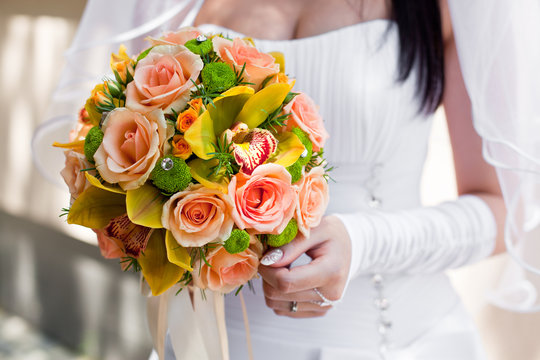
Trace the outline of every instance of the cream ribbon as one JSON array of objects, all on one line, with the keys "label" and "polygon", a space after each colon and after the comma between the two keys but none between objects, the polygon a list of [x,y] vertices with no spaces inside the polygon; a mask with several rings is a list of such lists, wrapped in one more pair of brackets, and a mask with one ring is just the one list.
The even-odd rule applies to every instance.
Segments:
[{"label": "cream ribbon", "polygon": [[229,355],[227,333],[225,321],[224,295],[210,291],[203,292],[195,288],[185,288],[177,294],[180,289],[178,285],[155,297],[150,295],[147,284],[142,280],[142,293],[147,296],[147,318],[154,347],[160,360],[165,360],[165,339],[168,331],[176,359],[211,360],[229,360]]},{"label": "cream ribbon", "polygon": [[[179,285],[174,286],[159,296],[152,296],[149,287],[141,275],[141,293],[147,297],[147,320],[154,347],[160,360],[165,360],[165,340],[168,331],[176,359],[205,360],[230,360],[225,315],[224,295],[211,291],[203,291],[194,287],[184,288],[181,292]],[[254,360],[247,310],[242,292],[239,293],[240,298],[246,335],[246,340],[249,360]]]}]

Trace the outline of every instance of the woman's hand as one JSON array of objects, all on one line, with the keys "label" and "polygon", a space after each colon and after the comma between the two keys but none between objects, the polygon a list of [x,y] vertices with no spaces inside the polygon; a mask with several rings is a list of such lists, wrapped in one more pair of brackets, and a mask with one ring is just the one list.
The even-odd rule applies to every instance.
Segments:
[{"label": "woman's hand", "polygon": [[[351,257],[351,243],[346,229],[342,222],[336,216],[328,216],[323,218],[319,226],[312,229],[310,237],[306,238],[300,235],[288,244],[276,249],[269,250],[261,261],[259,272],[263,278],[263,287],[266,303],[277,314],[297,318],[303,318],[323,316],[333,306],[321,306],[323,299],[316,293],[315,287],[327,299],[333,301],[339,300],[343,293],[349,272]],[[312,261],[305,265],[289,268],[289,265],[304,253],[311,257]],[[292,311],[294,301],[296,304],[296,311]]]}]

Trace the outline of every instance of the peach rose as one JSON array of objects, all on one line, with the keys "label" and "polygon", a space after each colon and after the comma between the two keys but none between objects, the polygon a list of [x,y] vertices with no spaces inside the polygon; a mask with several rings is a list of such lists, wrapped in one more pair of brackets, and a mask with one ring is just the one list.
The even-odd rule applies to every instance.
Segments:
[{"label": "peach rose", "polygon": [[103,179],[110,183],[117,183],[125,190],[138,188],[146,181],[167,144],[167,140],[171,137],[174,130],[172,126],[168,127],[162,111],[155,110],[145,116],[125,108],[117,108],[109,113],[102,124],[104,135],[103,141],[94,156],[96,167]]},{"label": "peach rose", "polygon": [[309,137],[313,144],[313,151],[319,151],[324,145],[329,136],[324,126],[322,118],[315,103],[310,97],[303,93],[301,93],[294,97],[283,109],[284,113],[291,113],[287,121],[287,130],[289,131],[294,127],[298,127],[308,134]]},{"label": "peach rose", "polygon": [[302,179],[297,183],[298,191],[298,204],[296,208],[296,212],[295,217],[297,221],[299,231],[308,238],[311,230],[310,229],[319,225],[328,205],[329,199],[328,185],[324,175],[324,169],[320,166],[314,168],[308,173],[303,175]]},{"label": "peach rose", "polygon": [[199,247],[211,242],[217,241],[221,242],[227,239],[231,233],[234,222],[231,215],[233,205],[230,197],[216,189],[207,188],[199,184],[192,185],[186,189],[173,195],[163,206],[162,221],[163,226],[171,232],[178,243],[185,247]]},{"label": "peach rose", "polygon": [[251,86],[257,91],[261,84],[264,80],[268,76],[279,72],[279,64],[276,63],[274,57],[268,54],[259,51],[254,47],[250,41],[236,38],[233,41],[217,36],[212,39],[214,50],[222,60],[240,71],[245,63],[244,81],[255,83]]},{"label": "peach rose", "polygon": [[233,254],[228,253],[223,246],[219,245],[209,251],[205,258],[210,265],[209,267],[204,261],[195,261],[192,273],[194,285],[202,289],[209,289],[213,291],[218,291],[223,293],[227,293],[244,284],[256,276],[260,258],[262,254],[262,244],[252,235],[250,247],[241,253]]},{"label": "peach rose", "polygon": [[69,189],[72,199],[76,199],[83,191],[87,189],[90,185],[85,176],[85,173],[81,170],[95,167],[87,161],[84,155],[71,150],[64,152],[66,160],[65,161],[65,167],[62,169],[61,174]]},{"label": "peach rose", "polygon": [[134,80],[127,85],[126,92],[126,107],[130,109],[144,114],[158,108],[168,112],[171,108],[178,109],[184,108],[189,100],[190,90],[193,86],[192,81],[196,81],[203,67],[203,63],[199,55],[194,54],[184,46],[180,45],[171,46],[165,45],[160,45],[153,48],[148,55],[137,64],[134,73]]},{"label": "peach rose", "polygon": [[282,232],[294,214],[297,194],[291,183],[291,176],[284,167],[276,164],[264,164],[257,167],[250,176],[240,172],[231,179],[228,192],[233,199],[234,205],[233,217],[237,226],[242,229],[253,229],[258,233],[277,234]]},{"label": "peach rose", "polygon": [[188,41],[194,39],[203,33],[195,27],[184,27],[175,32],[169,32],[165,33],[162,37],[158,38],[147,37],[146,39],[154,46],[159,45],[184,45]]}]

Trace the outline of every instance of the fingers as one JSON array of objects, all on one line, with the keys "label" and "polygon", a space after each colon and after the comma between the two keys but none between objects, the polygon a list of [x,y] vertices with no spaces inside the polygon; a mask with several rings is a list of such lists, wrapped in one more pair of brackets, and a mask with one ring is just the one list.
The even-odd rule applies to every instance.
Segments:
[{"label": "fingers", "polygon": [[316,292],[311,289],[304,291],[289,293],[284,293],[271,286],[268,282],[263,281],[263,291],[266,299],[276,301],[285,301],[290,303],[292,301],[303,302],[307,302],[320,301],[321,299],[316,293]]},{"label": "fingers", "polygon": [[277,267],[288,266],[304,253],[311,249],[315,248],[325,240],[324,237],[320,236],[318,232],[312,231],[311,237],[307,238],[301,234],[300,234],[289,243],[279,248],[269,250],[265,255],[261,261],[262,264],[266,266]]},{"label": "fingers", "polygon": [[[259,267],[259,271],[265,282],[282,293],[291,293],[298,292],[319,287],[327,283],[328,279],[331,275],[331,267],[328,262],[321,258],[316,258],[308,264],[291,268],[281,267],[277,268],[262,266]],[[315,273],[319,276],[314,276]]]}]

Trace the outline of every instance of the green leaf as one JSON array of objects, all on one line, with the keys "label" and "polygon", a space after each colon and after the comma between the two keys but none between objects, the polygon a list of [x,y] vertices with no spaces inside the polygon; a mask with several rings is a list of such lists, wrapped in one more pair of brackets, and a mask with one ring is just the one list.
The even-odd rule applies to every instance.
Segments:
[{"label": "green leaf", "polygon": [[136,64],[137,63],[141,60],[145,58],[153,48],[154,47],[151,47],[147,49],[140,54],[139,55],[136,60]]},{"label": "green leaf", "polygon": [[149,184],[146,184],[134,190],[128,190],[126,196],[126,204],[128,217],[133,223],[147,227],[156,229],[163,228],[161,220],[163,205],[167,200],[167,197],[161,194],[160,190]]},{"label": "green leaf", "polygon": [[97,187],[91,186],[82,193],[73,203],[67,218],[67,223],[80,225],[94,229],[100,229],[105,227],[114,218],[126,214],[125,196],[121,194],[111,192]]}]

